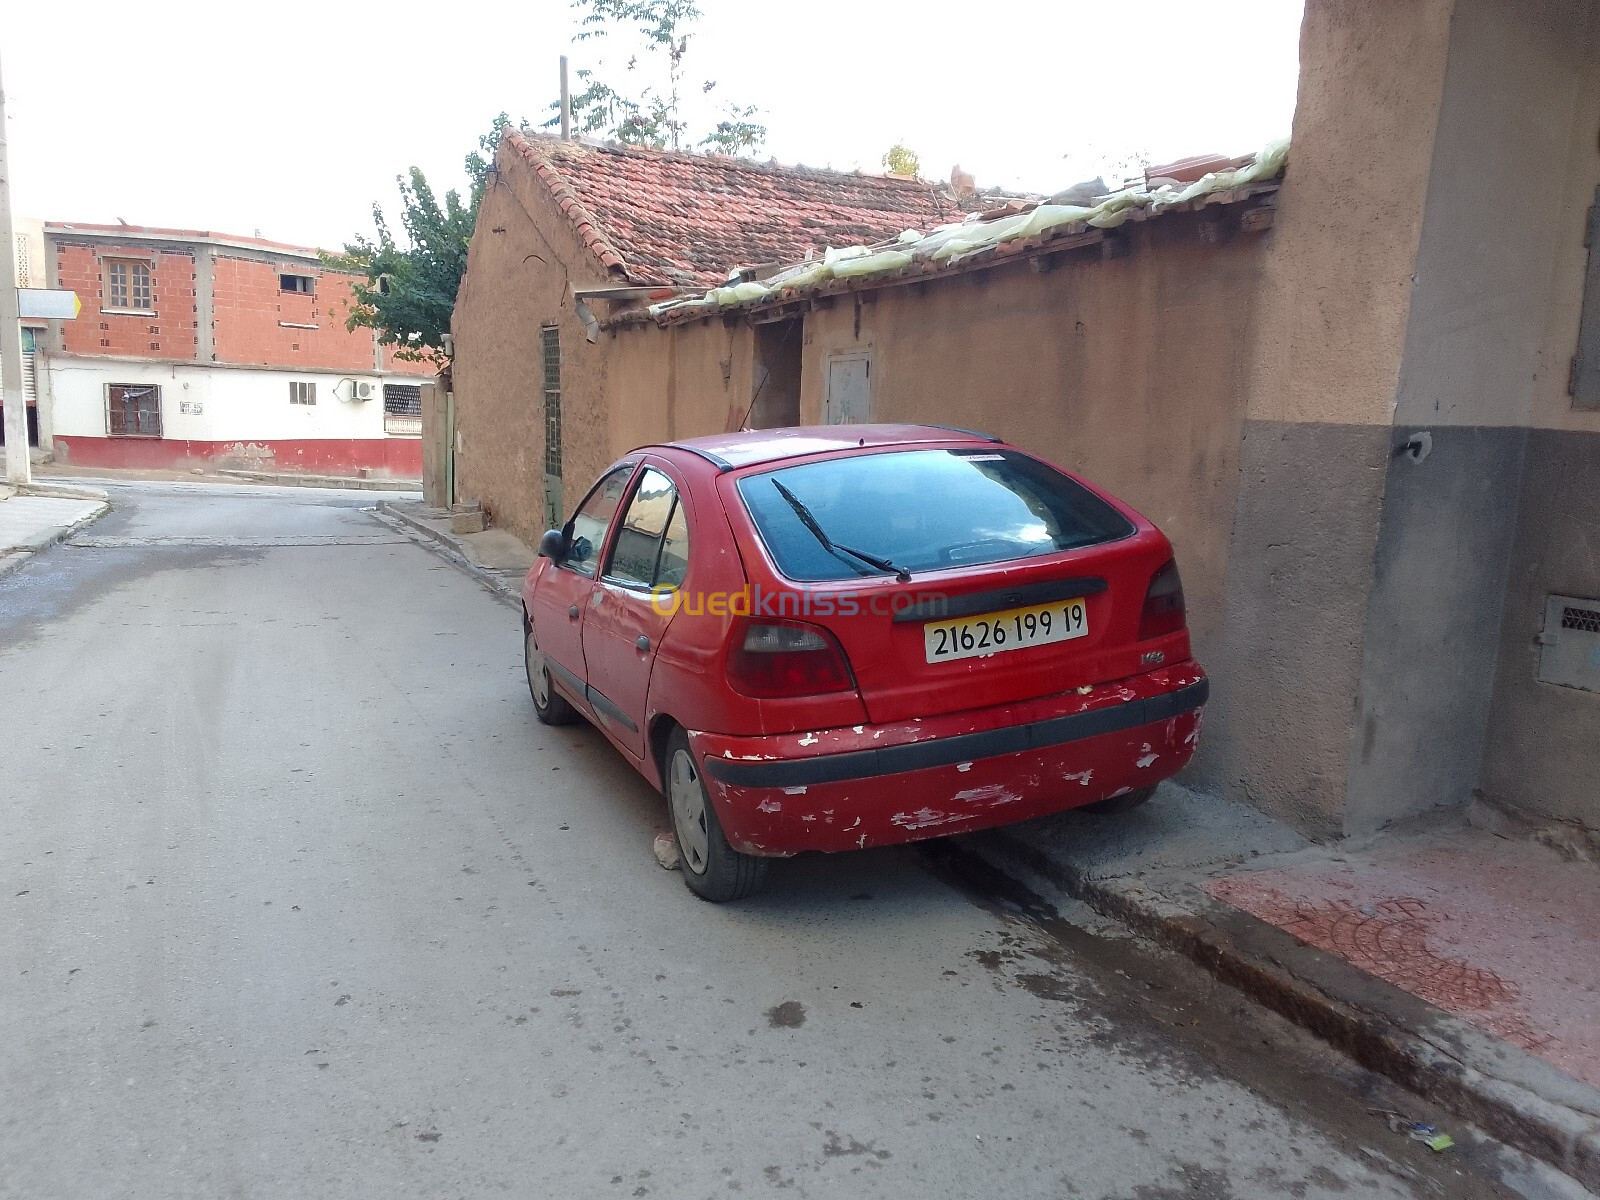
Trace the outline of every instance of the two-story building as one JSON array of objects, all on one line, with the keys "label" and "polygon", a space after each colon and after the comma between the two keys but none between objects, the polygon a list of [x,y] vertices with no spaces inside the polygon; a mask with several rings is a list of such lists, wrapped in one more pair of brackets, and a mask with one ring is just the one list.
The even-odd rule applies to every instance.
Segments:
[{"label": "two-story building", "polygon": [[42,256],[43,286],[76,291],[83,307],[78,319],[29,322],[24,335],[36,405],[37,443],[62,463],[92,466],[177,469],[241,469],[420,478],[420,384],[434,375],[432,363],[398,361],[368,328],[346,328],[353,277],[324,267],[315,250],[248,237],[187,230],[43,222],[31,253]]}]

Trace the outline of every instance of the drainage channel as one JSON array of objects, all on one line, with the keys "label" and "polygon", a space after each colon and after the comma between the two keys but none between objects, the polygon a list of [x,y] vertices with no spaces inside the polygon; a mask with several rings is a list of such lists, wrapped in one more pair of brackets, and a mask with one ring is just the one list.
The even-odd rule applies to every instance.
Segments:
[{"label": "drainage channel", "polygon": [[[926,870],[1004,923],[1003,949],[974,955],[1003,985],[1021,988],[1046,1001],[1073,1002],[1100,1018],[1106,1040],[1128,1056],[1156,1061],[1187,1074],[1222,1076],[1272,1101],[1290,1116],[1355,1149],[1375,1165],[1412,1185],[1418,1194],[1473,1200],[1507,1197],[1548,1200],[1590,1195],[1553,1168],[1491,1139],[1382,1076],[1369,1072],[1331,1046],[1256,1003],[1180,956],[1152,944],[1074,900],[1061,909],[951,838],[920,843],[910,849]],[[1389,1112],[1451,1132],[1457,1145],[1441,1154],[1389,1128]]]}]

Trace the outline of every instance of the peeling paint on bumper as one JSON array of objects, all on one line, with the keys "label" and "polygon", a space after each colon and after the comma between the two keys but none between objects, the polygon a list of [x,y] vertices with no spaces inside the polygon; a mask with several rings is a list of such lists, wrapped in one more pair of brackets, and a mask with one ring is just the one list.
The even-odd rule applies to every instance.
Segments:
[{"label": "peeling paint on bumper", "polygon": [[[808,850],[839,851],[906,842],[993,827],[1079,807],[1160,782],[1185,767],[1198,742],[1206,678],[1196,663],[1186,662],[1097,688],[1003,706],[893,724],[755,737],[690,732],[690,742],[704,762],[703,776],[730,844],[747,854],[788,855]],[[974,742],[1003,748],[1001,753],[946,761]],[[1035,743],[1079,729],[1104,731],[1043,745]],[[1157,717],[1139,724],[1108,728],[1144,715]],[[906,762],[912,769],[883,769]]]}]

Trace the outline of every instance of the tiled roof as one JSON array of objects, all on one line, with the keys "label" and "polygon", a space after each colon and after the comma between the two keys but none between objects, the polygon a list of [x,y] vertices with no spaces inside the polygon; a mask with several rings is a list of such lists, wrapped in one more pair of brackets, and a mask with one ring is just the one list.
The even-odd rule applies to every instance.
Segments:
[{"label": "tiled roof", "polygon": [[801,260],[827,246],[870,243],[893,237],[908,228],[923,229],[964,216],[953,198],[931,183],[903,177],[864,175],[755,162],[721,155],[704,155],[573,141],[507,130],[506,141],[529,162],[605,268],[634,282],[705,288],[724,283],[730,269]]},{"label": "tiled roof", "polygon": [[834,246],[821,255],[785,266],[760,278],[722,285],[699,295],[681,295],[649,306],[618,313],[604,323],[606,327],[694,320],[739,309],[782,306],[792,302],[864,288],[886,286],[987,267],[1021,257],[1082,248],[1102,242],[1110,229],[1216,205],[1242,205],[1238,228],[1258,232],[1271,227],[1275,194],[1290,151],[1287,138],[1239,159],[1194,159],[1170,167],[1199,176],[1183,186],[1169,176],[1116,191],[1088,206],[1050,201],[1017,201],[977,213],[923,234],[909,234],[874,245]]}]

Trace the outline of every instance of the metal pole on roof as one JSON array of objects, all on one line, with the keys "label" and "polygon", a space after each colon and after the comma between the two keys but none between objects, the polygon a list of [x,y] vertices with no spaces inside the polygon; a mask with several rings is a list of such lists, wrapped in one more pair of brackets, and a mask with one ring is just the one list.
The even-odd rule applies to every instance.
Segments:
[{"label": "metal pole on roof", "polygon": [[17,249],[11,214],[4,93],[0,83],[0,401],[3,405],[7,480],[12,485],[25,486],[32,480],[27,429],[27,414],[23,383],[16,253]]},{"label": "metal pole on roof", "polygon": [[560,133],[563,140],[570,140],[571,128],[571,113],[567,56],[563,55],[560,58]]}]

